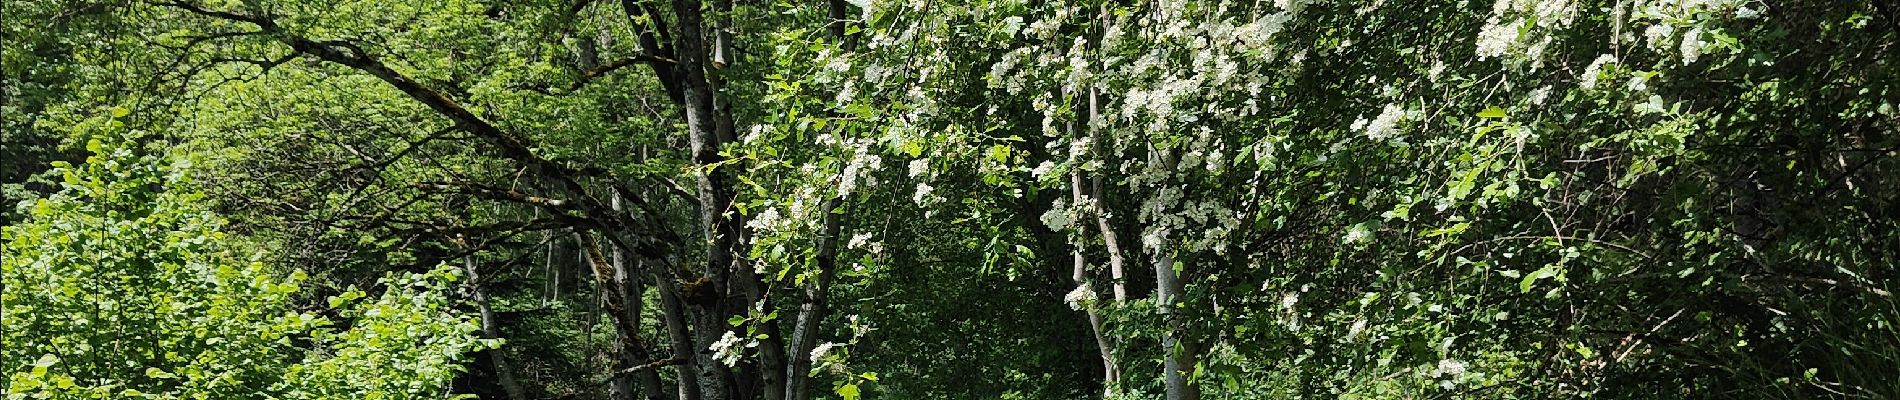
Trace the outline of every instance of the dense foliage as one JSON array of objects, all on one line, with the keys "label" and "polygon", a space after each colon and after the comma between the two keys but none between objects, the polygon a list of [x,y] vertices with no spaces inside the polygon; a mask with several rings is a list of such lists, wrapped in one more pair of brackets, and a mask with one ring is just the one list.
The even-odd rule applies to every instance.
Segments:
[{"label": "dense foliage", "polygon": [[300,269],[282,274],[262,262],[263,254],[246,255],[248,246],[220,230],[221,220],[202,206],[201,195],[174,192],[187,181],[175,170],[129,143],[92,140],[86,145],[95,155],[80,167],[61,163],[54,170],[63,176],[63,190],[35,203],[27,220],[5,228],[4,301],[4,357],[9,365],[8,398],[282,398],[291,399],[370,398],[393,399],[438,398],[461,367],[464,352],[488,346],[472,335],[476,323],[454,311],[443,289],[454,274],[391,275],[375,298],[354,290],[328,298],[327,308],[300,307],[299,292],[307,277]]},{"label": "dense foliage", "polygon": [[774,2],[721,0],[141,1],[6,0],[0,118],[7,211],[4,361],[12,397],[147,395],[186,398],[551,398],[691,400],[845,398],[1900,398],[1900,143],[1900,5],[1830,0],[1195,1],[845,0]]}]

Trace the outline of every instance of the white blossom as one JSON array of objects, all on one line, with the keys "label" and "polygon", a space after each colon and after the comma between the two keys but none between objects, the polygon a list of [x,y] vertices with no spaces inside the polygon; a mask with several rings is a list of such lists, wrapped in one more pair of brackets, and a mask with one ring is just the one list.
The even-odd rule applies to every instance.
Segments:
[{"label": "white blossom", "polygon": [[1597,87],[1604,65],[1618,62],[1615,56],[1607,54],[1602,54],[1586,67],[1579,78],[1580,86],[1587,89],[1593,89]]},{"label": "white blossom", "polygon": [[1655,49],[1663,48],[1668,40],[1673,37],[1674,31],[1674,27],[1666,23],[1657,23],[1648,27],[1644,32],[1648,47]]},{"label": "white blossom", "polygon": [[1571,1],[1563,0],[1537,0],[1533,6],[1533,12],[1537,17],[1538,25],[1559,28],[1567,27],[1573,23],[1578,10],[1577,5]]},{"label": "white blossom", "polygon": [[1516,1],[1511,0],[1495,0],[1492,9],[1492,14],[1497,15],[1501,15],[1517,9]]},{"label": "white blossom", "polygon": [[756,143],[758,139],[762,137],[766,131],[771,129],[766,125],[751,125],[746,134],[741,137],[741,142],[748,145]]},{"label": "white blossom", "polygon": [[[991,88],[1004,88],[1011,93],[1015,93],[1021,90],[1022,74],[1012,73],[1018,62],[1027,57],[1030,48],[1021,48],[1002,55],[996,63],[992,64],[989,76]],[[1021,18],[1011,17],[1019,20]]]},{"label": "white blossom", "polygon": [[1068,207],[1065,200],[1059,198],[1050,209],[1041,215],[1040,220],[1052,230],[1061,231],[1065,230],[1074,223],[1075,219]]},{"label": "white blossom", "polygon": [[[881,166],[882,161],[880,156],[868,154],[868,149],[860,146],[856,153],[847,164],[841,175],[838,190],[840,194],[848,194],[854,191],[858,184],[858,180],[861,175],[866,175],[877,170]],[[872,181],[866,179],[867,184]]]},{"label": "white blossom", "polygon": [[747,224],[748,228],[762,232],[773,232],[777,231],[783,219],[777,207],[770,207],[754,216]]},{"label": "white blossom", "polygon": [[914,177],[923,176],[929,173],[930,158],[920,158],[909,162],[908,167],[910,177]]},{"label": "white blossom", "polygon": [[1391,137],[1397,133],[1396,126],[1406,114],[1405,110],[1397,104],[1389,104],[1384,106],[1380,114],[1370,121],[1361,120],[1354,123],[1354,128],[1363,130],[1367,137],[1376,140],[1383,140]]},{"label": "white blossom", "polygon": [[920,182],[913,197],[913,201],[920,205],[926,205],[926,200],[928,200],[930,195],[934,190],[932,186],[926,182]]},{"label": "white blossom", "polygon": [[1682,38],[1679,47],[1684,64],[1692,64],[1701,56],[1706,45],[1701,39],[1702,29],[1698,27],[1685,33]]},{"label": "white blossom", "polygon": [[1466,372],[1466,364],[1460,360],[1452,359],[1443,359],[1438,362],[1437,368],[1432,373],[1433,377],[1438,377],[1442,376],[1455,377],[1462,375]]},{"label": "white blossom", "polygon": [[1163,251],[1170,232],[1167,228],[1152,227],[1144,231],[1141,240],[1144,247],[1150,251]]},{"label": "white blossom", "polygon": [[1086,154],[1092,145],[1092,139],[1087,137],[1075,139],[1069,143],[1069,153],[1071,157],[1081,157]]},{"label": "white blossom", "polygon": [[822,59],[829,58],[823,71],[832,74],[842,74],[848,71],[850,67],[850,63],[843,57],[835,57],[829,55],[829,49],[826,49],[817,56]]},{"label": "white blossom", "polygon": [[1515,23],[1511,24],[1501,24],[1494,18],[1484,26],[1477,37],[1477,54],[1480,59],[1485,59],[1502,56],[1519,37],[1519,30]]},{"label": "white blossom", "polygon": [[1553,40],[1547,37],[1530,46],[1525,52],[1525,57],[1531,60],[1531,67],[1533,70],[1542,68],[1544,61],[1543,53]]},{"label": "white blossom", "polygon": [[808,359],[816,362],[825,359],[832,349],[838,346],[838,344],[833,342],[825,342],[814,347],[809,354],[810,358]]},{"label": "white blossom", "polygon": [[869,240],[873,235],[870,233],[859,233],[853,235],[851,239],[848,242],[847,247],[853,249],[858,249],[864,247],[869,241]]},{"label": "white blossom", "polygon": [[1082,310],[1098,299],[1095,293],[1087,284],[1082,284],[1064,296],[1064,302],[1070,305],[1071,309]]},{"label": "white blossom", "polygon": [[1533,91],[1530,96],[1529,101],[1535,105],[1543,105],[1550,94],[1552,89],[1551,86],[1544,86]]},{"label": "white blossom", "polygon": [[1034,178],[1039,179],[1044,179],[1046,175],[1048,175],[1055,169],[1056,165],[1053,161],[1045,160],[1031,171]]},{"label": "white blossom", "polygon": [[737,345],[742,341],[733,331],[726,331],[723,337],[709,346],[709,349],[715,353],[714,358],[729,366],[733,366],[738,362],[742,355],[741,347]]},{"label": "white blossom", "polygon": [[1370,238],[1371,234],[1370,230],[1362,224],[1357,224],[1349,228],[1344,236],[1343,241],[1347,243],[1358,243],[1363,242]]},{"label": "white blossom", "polygon": [[834,102],[839,105],[843,105],[850,104],[857,94],[857,86],[855,80],[850,80],[840,86],[842,86],[834,98]]}]

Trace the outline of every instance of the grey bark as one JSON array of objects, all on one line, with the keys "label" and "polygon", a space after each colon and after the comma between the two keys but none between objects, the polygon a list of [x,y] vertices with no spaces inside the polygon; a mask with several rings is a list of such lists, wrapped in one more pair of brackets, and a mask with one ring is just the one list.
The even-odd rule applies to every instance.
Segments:
[{"label": "grey bark", "polygon": [[[576,232],[577,241],[581,247],[584,259],[593,272],[604,304],[604,311],[609,314],[616,332],[617,358],[621,361],[614,371],[652,362],[651,354],[639,335],[639,314],[629,309],[638,305],[639,295],[629,292],[630,288],[637,287],[638,283],[630,283],[632,275],[606,260],[601,247],[588,232]],[[661,383],[655,370],[648,369],[631,373],[632,377],[645,387],[647,396],[652,399],[665,398],[659,390]],[[628,387],[620,395],[631,397],[634,392]],[[618,383],[613,387],[622,387]]]},{"label": "grey bark", "polygon": [[[490,306],[490,301],[480,281],[481,277],[472,255],[463,256],[463,262],[471,297],[477,307],[480,318],[481,331],[484,339],[497,339],[501,337],[497,319]],[[496,371],[497,379],[510,400],[526,400],[527,396],[516,378],[506,357],[504,349],[494,348],[486,351]]]},{"label": "grey bark", "polygon": [[[815,244],[817,255],[815,263],[818,274],[804,284],[802,300],[789,345],[789,357],[785,363],[783,376],[785,380],[783,400],[804,400],[809,397],[810,373],[814,361],[810,357],[810,350],[816,345],[819,324],[828,314],[828,299],[829,289],[837,268],[837,248],[842,228],[842,214],[836,210],[843,205],[843,198],[831,198],[821,206],[825,213],[822,222],[822,231]],[[827,31],[838,40],[841,49],[849,51],[854,47],[853,37],[847,34],[846,8],[849,4],[843,0],[828,0],[826,4],[828,18]]]},{"label": "grey bark", "polygon": [[[705,70],[707,56],[701,0],[672,0],[677,30],[674,42],[678,56],[676,66],[682,89],[682,106],[685,116],[692,161],[697,171],[697,191],[701,203],[699,213],[702,237],[706,244],[706,262],[699,277],[683,295],[687,304],[694,309],[695,349],[704,349],[720,339],[727,330],[725,318],[734,308],[731,300],[732,272],[735,244],[739,233],[725,216],[732,200],[727,171],[715,167],[724,160],[717,151],[722,142],[719,134],[714,94]],[[702,399],[726,400],[731,397],[732,370],[714,358],[711,352],[696,352]]]},{"label": "grey bark", "polygon": [[1156,303],[1168,326],[1163,338],[1164,372],[1167,400],[1198,400],[1200,396],[1199,384],[1190,380],[1197,362],[1198,349],[1193,340],[1186,335],[1186,322],[1174,305],[1183,289],[1175,270],[1175,261],[1168,249],[1156,249],[1157,260],[1155,267],[1157,282],[1157,294]]},{"label": "grey bark", "polygon": [[[1127,301],[1127,295],[1125,271],[1125,261],[1118,236],[1113,226],[1107,209],[1104,205],[1104,186],[1099,176],[1093,176],[1090,180],[1096,221],[1106,248],[1111,276],[1111,284],[1115,302],[1120,303]],[[1089,107],[1088,111],[1087,130],[1092,144],[1091,149],[1101,160],[1101,145],[1094,120],[1099,115],[1099,94],[1098,89],[1090,87],[1088,97]]]},{"label": "grey bark", "polygon": [[[643,320],[645,287],[637,274],[637,270],[628,267],[626,249],[614,246],[611,256],[614,283],[623,308],[624,317],[632,326],[616,331],[621,350],[617,358],[622,362],[616,369],[624,369],[649,363],[651,356],[638,335],[639,326]],[[633,386],[637,383],[644,397],[650,400],[660,400],[666,398],[657,371],[649,369],[624,373],[616,373],[611,381],[610,394],[614,399],[633,399],[635,395]],[[622,194],[617,192],[612,195],[611,208],[617,212],[622,212]],[[636,348],[643,350],[637,352],[625,350]]]},{"label": "grey bark", "polygon": [[[1119,382],[1120,373],[1113,352],[1113,348],[1105,333],[1104,319],[1093,304],[1083,308],[1090,324],[1093,338],[1097,344],[1104,367],[1103,385],[1114,388]],[[1079,239],[1071,240],[1073,264],[1072,281],[1081,286],[1090,286],[1086,271],[1087,261],[1084,243]],[[1081,168],[1076,168],[1071,171],[1070,178],[1071,200],[1077,204],[1084,202],[1082,172]],[[1086,236],[1086,225],[1076,224],[1077,234],[1071,237],[1081,238]]]},{"label": "grey bark", "polygon": [[785,375],[787,379],[783,398],[787,400],[803,400],[807,398],[810,379],[808,375],[815,360],[810,359],[809,352],[816,342],[818,324],[826,316],[829,286],[836,270],[838,240],[841,233],[841,214],[834,211],[843,202],[835,198],[828,201],[822,206],[826,213],[823,220],[823,232],[816,242],[817,257],[816,261],[817,275],[804,284],[804,296],[791,339],[790,358]]},{"label": "grey bark", "polygon": [[[675,277],[663,274],[655,274],[663,316],[663,322],[666,328],[669,341],[669,347],[674,356],[692,359],[695,354],[694,342],[689,329],[686,317],[688,311],[683,303],[679,286]],[[700,390],[698,365],[691,361],[675,364],[678,383],[679,400],[700,400],[702,396]]]}]

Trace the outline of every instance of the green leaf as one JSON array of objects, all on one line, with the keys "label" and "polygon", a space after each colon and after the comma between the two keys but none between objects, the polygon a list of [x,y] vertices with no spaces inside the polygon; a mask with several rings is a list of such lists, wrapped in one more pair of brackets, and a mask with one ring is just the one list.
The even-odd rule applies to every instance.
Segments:
[{"label": "green leaf", "polygon": [[878,381],[878,374],[874,372],[866,372],[859,375],[861,377],[866,380],[876,382],[874,381]]},{"label": "green leaf", "polygon": [[1537,280],[1548,278],[1556,276],[1558,272],[1556,263],[1544,267],[1524,277],[1520,284],[1520,293],[1528,293]]},{"label": "green leaf", "polygon": [[32,365],[37,368],[45,368],[56,364],[60,359],[56,355],[48,353],[50,354],[45,354]]},{"label": "green leaf", "polygon": [[846,400],[855,400],[860,398],[861,394],[859,387],[854,384],[846,384],[837,388],[835,392]]},{"label": "green leaf", "polygon": [[1496,106],[1492,106],[1483,110],[1477,114],[1477,117],[1489,119],[1499,119],[1506,118],[1508,115],[1504,109]]},{"label": "green leaf", "polygon": [[109,110],[111,116],[115,118],[121,118],[126,116],[130,114],[130,110],[123,107],[114,107]]}]

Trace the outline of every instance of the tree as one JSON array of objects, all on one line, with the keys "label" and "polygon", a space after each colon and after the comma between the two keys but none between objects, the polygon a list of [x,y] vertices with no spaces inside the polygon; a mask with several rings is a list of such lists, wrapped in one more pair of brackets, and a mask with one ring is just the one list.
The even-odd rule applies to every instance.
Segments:
[{"label": "tree", "polygon": [[28,220],[5,228],[4,338],[9,398],[438,398],[469,352],[494,345],[471,334],[479,327],[447,298],[448,283],[457,277],[447,268],[427,274],[391,274],[376,294],[353,290],[328,298],[328,307],[310,309],[297,306],[307,275],[298,269],[285,273],[262,262],[268,256],[220,229],[222,221],[202,206],[202,196],[176,191],[189,180],[165,158],[126,139],[102,136],[87,143],[92,156],[82,165],[59,164],[54,169],[64,177],[64,190],[35,204]]},{"label": "tree", "polygon": [[5,61],[29,100],[5,111],[37,120],[27,137],[81,125],[122,98],[148,104],[115,120],[135,128],[173,133],[151,145],[195,161],[186,168],[229,228],[285,264],[310,267],[311,299],[343,294],[387,275],[461,265],[486,337],[511,343],[471,363],[455,384],[487,396],[795,400],[816,397],[1122,398],[1455,397],[1882,397],[1894,392],[1897,255],[1895,68],[1896,12],[1886,3],[1808,0],[1390,2],[1072,1],[832,1],[810,3],[673,0],[444,3],[172,0],[128,3],[32,2],[20,8],[73,35],[6,31],[27,41]]}]

